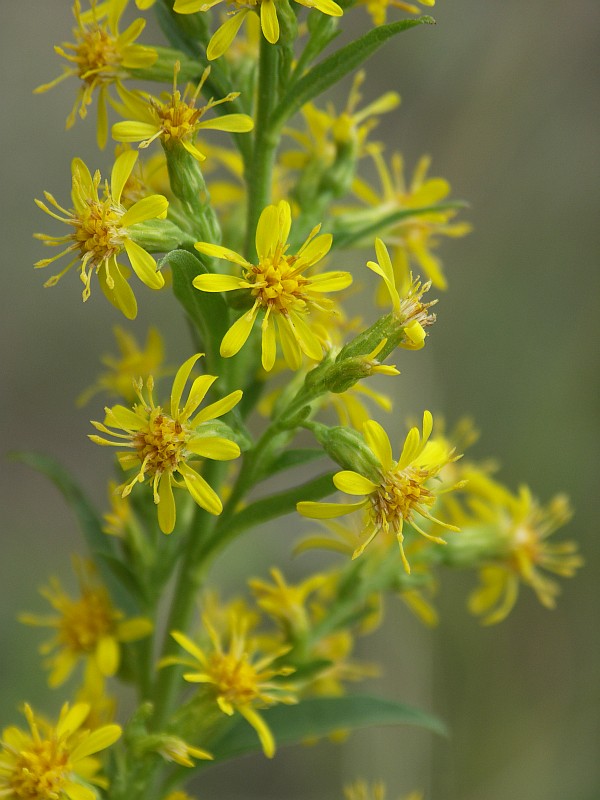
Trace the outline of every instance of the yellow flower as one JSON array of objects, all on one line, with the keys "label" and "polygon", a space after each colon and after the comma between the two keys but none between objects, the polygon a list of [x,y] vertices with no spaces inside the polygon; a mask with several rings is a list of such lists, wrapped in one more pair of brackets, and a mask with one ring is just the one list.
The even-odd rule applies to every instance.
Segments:
[{"label": "yellow flower", "polygon": [[372,129],[378,125],[378,115],[394,110],[400,103],[400,96],[395,92],[388,92],[359,110],[356,109],[361,100],[360,87],[365,79],[366,73],[362,69],[355,75],[345,108],[339,115],[332,104],[328,105],[326,110],[319,109],[311,103],[304,104],[301,111],[307,130],[303,132],[288,128],[284,131],[300,145],[301,151],[287,151],[281,157],[281,163],[288,168],[305,169],[311,161],[318,161],[327,166],[332,166],[338,152],[339,145],[354,144],[358,156],[362,156],[367,138]]},{"label": "yellow flower", "polygon": [[344,794],[345,800],[385,800],[386,792],[385,784],[379,781],[375,783],[370,787],[364,780],[357,780],[344,788]]},{"label": "yellow flower", "polygon": [[[220,57],[229,48],[248,14],[255,10],[260,12],[261,27],[263,34],[269,43],[274,44],[279,40],[280,30],[276,7],[276,0],[228,0],[229,4],[234,6],[234,10],[225,22],[215,32],[208,44],[206,55],[208,60],[213,60]],[[200,11],[208,11],[224,0],[175,0],[174,11],[183,14],[190,14]],[[333,0],[295,0],[300,4],[310,8],[315,8],[324,13],[331,16],[342,16],[344,10]]]},{"label": "yellow flower", "polygon": [[196,103],[201,90],[210,73],[210,66],[205,69],[201,79],[195,89],[188,84],[183,94],[177,89],[177,76],[181,66],[177,61],[174,68],[173,91],[165,94],[162,100],[149,95],[135,95],[131,93],[122,96],[123,105],[122,114],[132,114],[133,119],[116,123],[112,129],[112,135],[115,140],[122,142],[140,142],[139,147],[145,148],[158,138],[166,149],[171,148],[180,144],[198,161],[203,161],[206,157],[195,145],[196,133],[203,128],[237,133],[247,132],[253,129],[253,120],[249,115],[236,113],[219,116],[209,120],[201,120],[205,113],[216,106],[234,100],[240,93],[232,92],[220,100],[211,100],[205,105],[196,107]]},{"label": "yellow flower", "polygon": [[[366,10],[370,15],[375,26],[379,26],[385,24],[387,20],[388,7],[398,8],[412,14],[420,14],[422,9],[412,3],[406,2],[403,0],[358,0],[357,4],[365,6]],[[423,6],[432,7],[435,5],[435,0],[418,0]]]},{"label": "yellow flower", "polygon": [[306,631],[309,626],[309,616],[306,606],[307,598],[327,581],[327,576],[320,574],[315,574],[295,586],[288,584],[280,570],[273,567],[270,571],[273,579],[273,585],[260,579],[251,579],[248,583],[256,598],[257,603],[260,608],[282,624],[286,628],[290,628],[294,631]]},{"label": "yellow flower", "polygon": [[84,660],[86,664],[86,682],[96,685],[102,682],[100,678],[113,676],[117,672],[121,656],[120,644],[137,640],[148,636],[152,630],[152,623],[148,619],[140,617],[125,619],[123,613],[114,607],[106,588],[99,582],[92,563],[75,561],[79,584],[79,597],[75,598],[66,593],[58,579],[52,578],[49,585],[40,591],[58,614],[46,616],[26,613],[20,615],[20,621],[26,624],[53,628],[56,632],[54,637],[42,645],[41,652],[47,656],[46,665],[50,668],[49,685],[55,689],[66,681],[80,660]]},{"label": "yellow flower", "polygon": [[383,279],[382,289],[388,293],[392,304],[393,313],[403,327],[404,339],[399,345],[404,348],[413,350],[420,349],[424,346],[426,335],[425,328],[433,324],[436,318],[434,314],[429,314],[429,309],[436,304],[437,300],[426,303],[421,302],[422,297],[429,289],[432,281],[422,284],[418,279],[413,281],[411,273],[405,293],[402,298],[396,285],[396,274],[385,243],[377,237],[374,243],[378,262],[368,261],[366,266]]},{"label": "yellow flower", "polygon": [[[156,61],[158,54],[154,49],[134,43],[145,26],[145,20],[136,19],[123,33],[119,33],[119,22],[127,3],[113,3],[105,8],[96,10],[96,4],[92,3],[91,11],[82,16],[80,0],[75,0],[73,10],[77,26],[74,30],[76,44],[66,43],[55,47],[55,51],[69,63],[58,78],[37,88],[35,92],[44,92],[70,76],[78,77],[82,81],[73,110],[67,120],[67,129],[74,125],[77,113],[81,118],[85,118],[94,93],[98,91],[97,139],[100,149],[106,145],[108,129],[107,111],[108,87],[112,84],[122,88],[121,80],[129,74],[126,70],[149,67]],[[107,19],[101,20],[106,15]]]},{"label": "yellow flower", "polygon": [[173,762],[188,768],[195,766],[193,759],[212,760],[213,756],[205,750],[190,745],[178,737],[166,734],[159,734],[157,737],[157,752],[167,761]]},{"label": "yellow flower", "polygon": [[105,355],[101,361],[108,370],[101,374],[95,384],[84,392],[77,400],[78,405],[85,405],[97,392],[105,392],[133,403],[137,397],[134,386],[134,380],[140,376],[144,381],[151,375],[164,374],[162,368],[164,357],[164,343],[161,335],[157,328],[151,327],[148,331],[145,346],[141,348],[134,337],[129,333],[119,326],[114,326],[113,332],[120,352],[119,356]]},{"label": "yellow flower", "polygon": [[393,461],[390,441],[383,428],[376,422],[371,420],[365,424],[363,431],[366,442],[380,464],[380,472],[377,481],[351,470],[346,470],[336,473],[333,480],[337,489],[353,495],[365,495],[364,499],[354,503],[322,503],[309,501],[296,504],[298,512],[307,517],[319,519],[330,519],[360,510],[365,512],[363,531],[367,539],[353,552],[353,558],[359,557],[379,532],[396,534],[405,570],[410,574],[410,567],[403,548],[403,529],[405,521],[426,538],[437,543],[444,543],[443,539],[431,535],[420,528],[415,519],[417,515],[451,530],[458,530],[455,526],[442,522],[431,515],[430,510],[436,500],[437,492],[426,484],[439,473],[443,466],[455,458],[452,452],[428,445],[433,423],[431,412],[425,411],[423,417],[422,436],[416,427],[411,428],[405,440],[399,461]]},{"label": "yellow flower", "polygon": [[[472,228],[468,223],[451,223],[457,212],[452,208],[411,217],[393,226],[386,238],[395,247],[392,259],[397,285],[401,294],[407,291],[411,280],[411,263],[415,261],[437,288],[446,289],[447,283],[440,261],[434,253],[439,236],[458,237],[466,235]],[[402,156],[396,152],[392,157],[392,172],[388,168],[378,147],[370,149],[378,173],[381,186],[381,194],[376,193],[364,180],[355,179],[353,189],[356,195],[366,203],[382,212],[391,213],[398,210],[422,208],[436,204],[445,199],[451,190],[448,182],[440,178],[430,178],[426,176],[430,163],[430,157],[423,156],[418,163],[410,184],[406,186]]]},{"label": "yellow flower", "polygon": [[490,521],[494,519],[503,554],[482,568],[480,574],[482,586],[473,592],[469,600],[469,608],[472,613],[483,616],[483,623],[488,625],[500,622],[510,613],[517,599],[520,582],[530,586],[535,592],[540,602],[547,608],[554,608],[560,588],[557,582],[547,577],[542,570],[546,570],[562,577],[573,577],[584,562],[578,553],[576,542],[566,541],[554,544],[545,540],[572,517],[572,511],[565,495],[557,495],[546,507],[540,506],[527,487],[523,486],[517,496],[508,494],[507,502],[490,514]]},{"label": "yellow flower", "polygon": [[65,255],[76,254],[63,270],[46,281],[45,286],[53,286],[75,263],[80,262],[80,277],[84,287],[82,295],[84,302],[90,297],[92,273],[96,272],[101,288],[108,300],[128,318],[133,319],[137,314],[136,299],[127,281],[125,268],[117,262],[117,257],[125,250],[135,274],[152,290],[164,287],[164,278],[157,268],[155,259],[135,241],[136,225],[141,222],[166,216],[168,201],[162,195],[152,195],[144,198],[126,210],[121,203],[122,190],[131,173],[138,156],[137,151],[126,151],[116,159],[111,174],[110,187],[105,180],[102,200],[99,195],[101,176],[99,170],[92,175],[82,160],[77,158],[72,161],[72,210],[63,209],[49,192],[45,192],[44,197],[60,214],[38,199],[35,203],[50,216],[72,227],[74,232],[58,237],[41,234],[34,235],[48,246],[66,246],[58,255],[36,262],[35,268],[43,268]]},{"label": "yellow flower", "polygon": [[103,515],[104,525],[103,529],[104,533],[121,538],[125,538],[128,526],[133,517],[128,497],[124,498],[118,490],[118,486],[116,482],[111,480],[108,486],[108,493],[111,510],[107,512]]},{"label": "yellow flower", "polygon": [[222,504],[217,494],[200,474],[188,462],[198,457],[220,460],[232,460],[241,454],[236,442],[215,434],[210,423],[228,412],[241,400],[242,390],[237,390],[196,412],[217,376],[203,375],[194,380],[186,401],[182,406],[182,393],[196,361],[203,355],[196,354],[184,362],[175,375],[171,394],[170,413],[155,405],[153,398],[153,381],[151,377],[147,380],[148,400],[142,395],[143,383],[137,385],[140,403],[131,410],[121,405],[106,409],[105,423],[91,422],[96,429],[117,439],[113,441],[91,434],[91,440],[100,445],[130,448],[118,454],[119,461],[123,469],[137,469],[135,477],[121,489],[123,496],[127,497],[136,483],[143,482],[147,474],[153,489],[154,501],[158,507],[158,521],[161,530],[167,534],[173,531],[176,518],[176,508],[173,493],[173,486],[187,489],[195,502],[210,513],[217,515],[222,512]]},{"label": "yellow flower", "polygon": [[262,324],[262,366],[267,371],[272,370],[276,356],[276,325],[285,361],[292,370],[300,369],[303,352],[314,361],[320,361],[323,355],[320,341],[304,319],[314,308],[333,309],[333,301],[322,298],[322,293],[343,290],[353,281],[349,272],[328,272],[309,277],[302,273],[318,262],[329,252],[332,242],[331,234],[318,235],[321,225],[315,227],[296,255],[287,255],[288,239],[291,226],[291,208],[285,200],[276,205],[269,205],[261,213],[256,232],[257,265],[253,265],[242,256],[225,247],[205,242],[196,242],[195,249],[206,255],[227,260],[243,267],[243,278],[220,274],[200,275],[194,279],[193,285],[202,291],[223,292],[239,289],[248,290],[253,302],[252,308],[241,316],[228,331],[222,341],[220,351],[223,357],[232,357],[243,347],[249,336],[259,312],[264,312]]},{"label": "yellow flower", "polygon": [[191,657],[167,657],[161,661],[161,666],[179,664],[194,670],[183,675],[186,681],[203,685],[214,698],[220,710],[231,717],[236,712],[241,714],[257,732],[265,755],[270,758],[275,754],[275,742],[272,734],[263,718],[257,710],[277,703],[295,703],[296,699],[289,685],[280,683],[273,679],[290,675],[294,670],[289,667],[272,667],[273,662],[288,651],[288,646],[256,659],[254,649],[247,641],[244,625],[240,624],[232,630],[226,650],[217,632],[205,617],[204,625],[209,635],[212,646],[211,651],[206,651],[180,631],[172,631],[173,638]]},{"label": "yellow flower", "polygon": [[0,758],[0,796],[5,800],[97,800],[98,793],[87,784],[92,784],[106,789],[108,782],[97,774],[100,768],[99,760],[93,755],[112,745],[121,736],[121,728],[117,725],[108,725],[92,730],[81,728],[89,713],[89,706],[84,703],[78,703],[69,708],[68,703],[62,707],[56,727],[36,716],[28,704],[23,709],[29,726],[29,732],[15,726],[4,729],[0,743],[4,751]]}]

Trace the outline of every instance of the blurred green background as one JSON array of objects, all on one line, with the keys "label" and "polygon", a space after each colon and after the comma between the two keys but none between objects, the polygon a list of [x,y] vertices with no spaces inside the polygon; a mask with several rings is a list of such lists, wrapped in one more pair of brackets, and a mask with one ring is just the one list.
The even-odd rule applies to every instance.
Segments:
[{"label": "blurred green background", "polygon": [[[439,599],[442,622],[435,631],[424,630],[397,601],[388,602],[385,627],[361,644],[361,657],[383,662],[384,674],[369,688],[440,714],[452,730],[448,741],[411,729],[382,729],[354,734],[345,744],[283,750],[273,765],[258,757],[210,771],[198,795],[218,799],[334,800],[342,795],[341,785],[359,776],[387,781],[390,799],[420,787],[428,800],[595,800],[600,797],[599,730],[598,524],[592,513],[598,494],[598,127],[598,37],[600,10],[597,1],[439,0],[433,12],[438,24],[405,33],[371,60],[364,95],[370,99],[392,88],[402,93],[402,108],[382,121],[379,135],[404,153],[409,170],[423,152],[433,155],[432,173],[450,179],[455,197],[470,200],[474,233],[441,249],[451,286],[438,305],[438,322],[423,353],[399,355],[399,394],[393,423],[399,433],[404,416],[428,407],[454,421],[468,413],[483,431],[473,454],[500,460],[502,479],[513,487],[526,481],[544,502],[561,489],[571,495],[577,514],[566,533],[578,538],[587,563],[577,579],[565,581],[557,610],[549,612],[525,589],[508,621],[485,629],[466,613],[465,598],[474,582],[472,575],[445,574]],[[84,308],[74,273],[53,290],[41,288],[46,276],[31,269],[41,250],[30,234],[51,229],[32,201],[46,188],[65,201],[69,195],[69,160],[77,154],[93,166],[107,167],[110,155],[96,153],[92,118],[65,134],[64,125],[76,88],[69,80],[50,93],[34,97],[31,89],[61,72],[51,45],[70,38],[71,8],[64,0],[0,1],[2,246],[2,449],[33,449],[54,455],[74,471],[99,505],[105,506],[105,482],[110,470],[106,452],[88,442],[89,418],[100,414],[101,400],[79,411],[73,399],[96,378],[99,354],[114,351],[111,327],[122,320],[96,289]],[[23,698],[42,708],[57,708],[43,683],[36,650],[40,634],[15,622],[19,609],[43,610],[35,589],[52,573],[69,574],[68,553],[82,549],[75,525],[60,497],[41,477],[2,458],[3,547],[0,562],[0,721],[15,722]],[[293,577],[307,567],[290,561],[291,534],[287,523],[254,533],[221,560],[216,572],[229,593],[240,590],[249,570],[258,575],[277,562]],[[151,322],[163,329],[172,363],[190,354],[189,339],[172,298],[139,288],[140,315],[134,328],[141,338]],[[358,33],[370,24],[363,10],[349,12],[348,23]]]}]

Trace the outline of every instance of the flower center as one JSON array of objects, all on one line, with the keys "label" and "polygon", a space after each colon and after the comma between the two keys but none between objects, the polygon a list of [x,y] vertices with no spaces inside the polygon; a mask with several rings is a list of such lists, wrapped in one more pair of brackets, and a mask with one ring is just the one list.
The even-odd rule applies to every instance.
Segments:
[{"label": "flower center", "polygon": [[435,499],[433,494],[424,486],[424,481],[431,476],[429,472],[410,467],[400,472],[389,472],[385,475],[381,485],[371,498],[371,513],[377,527],[382,528],[387,532],[391,528],[394,533],[398,533],[401,529],[404,520],[409,521],[413,510],[419,511],[419,506],[425,505],[429,506],[433,505]]},{"label": "flower center", "polygon": [[86,83],[90,85],[97,83],[99,79],[111,81],[117,77],[117,69],[120,64],[121,59],[115,39],[103,29],[97,28],[83,32],[75,57],[78,67],[78,76]]},{"label": "flower center", "polygon": [[117,616],[111,605],[107,595],[103,590],[95,589],[86,589],[79,600],[69,602],[61,611],[61,617],[59,634],[62,642],[73,652],[92,652],[100,640],[114,629],[114,623]]},{"label": "flower center", "polygon": [[247,704],[258,695],[256,670],[247,660],[238,658],[230,654],[220,654],[216,653],[211,656],[208,670],[217,688],[218,694],[233,705]]},{"label": "flower center", "polygon": [[112,205],[109,199],[103,201],[88,199],[87,208],[83,211],[76,212],[75,224],[76,230],[72,237],[78,244],[80,251],[80,256],[98,266],[122,250],[125,238],[120,222],[123,210]]},{"label": "flower center", "polygon": [[34,741],[25,751],[20,752],[12,771],[10,783],[11,796],[23,800],[60,800],[63,796],[62,789],[67,779],[69,770],[68,752],[60,742],[54,739],[50,740]]},{"label": "flower center", "polygon": [[147,427],[143,430],[137,432],[133,437],[133,442],[140,460],[145,466],[145,472],[153,475],[167,471],[172,473],[184,457],[184,449],[188,436],[180,422],[163,413],[161,407],[151,409]]},{"label": "flower center", "polygon": [[248,281],[254,284],[252,294],[262,306],[269,307],[285,315],[291,307],[305,306],[306,304],[303,288],[308,282],[294,266],[297,257],[288,257],[277,254],[271,258],[262,259],[259,264],[246,272],[245,277]]},{"label": "flower center", "polygon": [[194,133],[196,124],[203,111],[203,108],[195,108],[194,104],[189,104],[185,102],[181,101],[179,91],[172,95],[170,104],[156,104],[154,107],[160,122],[161,130],[161,139],[168,141],[171,139],[176,140],[180,140]]}]

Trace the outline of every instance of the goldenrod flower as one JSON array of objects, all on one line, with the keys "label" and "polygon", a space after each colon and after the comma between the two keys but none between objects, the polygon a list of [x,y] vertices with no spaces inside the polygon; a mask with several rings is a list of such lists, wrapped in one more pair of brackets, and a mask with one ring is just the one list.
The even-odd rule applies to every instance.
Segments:
[{"label": "goldenrod flower", "polygon": [[179,737],[167,734],[158,734],[156,737],[156,750],[166,761],[173,762],[188,768],[195,766],[193,759],[212,760],[213,756],[205,750],[190,745]]},{"label": "goldenrod flower", "polygon": [[323,574],[315,574],[296,585],[288,584],[280,570],[274,567],[270,570],[273,580],[273,585],[261,579],[251,579],[248,583],[255,596],[258,606],[270,616],[280,622],[283,626],[297,632],[306,631],[309,626],[309,616],[306,606],[307,598],[327,581],[327,576]]},{"label": "goldenrod flower", "polygon": [[100,764],[95,754],[111,746],[121,735],[121,728],[117,725],[106,725],[93,730],[81,728],[89,714],[89,706],[84,703],[78,703],[69,708],[68,703],[62,707],[56,727],[44,719],[36,716],[28,704],[23,709],[29,726],[29,732],[15,726],[4,729],[0,743],[4,752],[0,756],[0,796],[5,800],[97,800],[98,794],[88,783],[106,789],[109,783],[99,775]]},{"label": "goldenrod flower", "polygon": [[118,356],[108,355],[103,356],[101,360],[107,371],[101,374],[95,384],[80,395],[77,401],[78,405],[85,405],[97,392],[104,392],[133,403],[137,397],[133,384],[135,378],[141,377],[144,381],[151,375],[157,375],[164,374],[162,368],[164,357],[164,342],[158,329],[154,327],[149,328],[144,348],[139,346],[133,335],[119,326],[114,326],[113,333],[120,352]]},{"label": "goldenrod flower", "polygon": [[254,648],[249,645],[243,625],[239,625],[231,632],[226,650],[218,633],[205,617],[204,623],[213,648],[207,652],[182,632],[172,631],[173,638],[191,657],[167,657],[161,661],[161,666],[179,664],[194,670],[183,675],[186,681],[203,685],[214,698],[220,710],[230,716],[237,712],[241,714],[257,732],[265,754],[269,759],[275,754],[275,742],[272,734],[263,718],[257,710],[277,703],[295,703],[296,699],[289,685],[280,683],[272,679],[290,675],[294,670],[289,667],[272,667],[273,662],[288,651],[290,647],[283,647],[273,653],[255,659]]},{"label": "goldenrod flower", "polygon": [[547,608],[554,608],[560,588],[557,582],[547,577],[542,570],[551,572],[562,577],[574,577],[576,570],[585,563],[577,551],[577,544],[571,540],[554,544],[546,542],[547,538],[572,517],[572,511],[565,495],[557,495],[546,507],[540,506],[527,487],[522,487],[517,497],[509,494],[507,503],[495,511],[491,510],[489,521],[495,521],[500,548],[505,553],[482,567],[480,574],[482,586],[473,592],[469,600],[469,608],[473,614],[484,615],[482,622],[488,625],[500,622],[510,613],[517,599],[520,582],[528,585],[534,590],[540,602]]},{"label": "goldenrod flower", "polygon": [[[386,24],[388,8],[393,7],[412,14],[420,14],[423,10],[412,3],[406,2],[403,0],[358,0],[357,5],[361,5],[365,6],[366,10],[370,15],[375,26]],[[418,0],[423,6],[432,7],[435,5],[435,0]]]},{"label": "goldenrod flower", "polygon": [[122,190],[131,173],[138,156],[137,151],[126,151],[117,158],[112,169],[110,184],[104,182],[102,199],[99,194],[101,175],[97,170],[93,177],[82,160],[76,157],[72,163],[72,208],[68,210],[59,205],[50,193],[44,191],[44,197],[59,213],[53,210],[40,200],[34,202],[50,216],[72,227],[74,232],[58,237],[38,233],[34,236],[49,246],[66,246],[58,255],[36,262],[35,268],[43,268],[65,255],[76,254],[61,272],[47,280],[44,286],[54,286],[75,263],[80,262],[80,278],[84,286],[82,295],[84,302],[90,297],[92,273],[96,272],[101,288],[107,299],[130,320],[137,316],[136,299],[127,281],[125,268],[117,262],[117,257],[125,250],[134,271],[143,283],[153,290],[164,287],[164,278],[157,268],[156,260],[135,241],[137,224],[148,220],[166,217],[168,202],[162,195],[149,195],[126,210],[121,203]]},{"label": "goldenrod flower", "polygon": [[338,114],[331,102],[324,111],[311,103],[305,103],[301,111],[307,130],[302,132],[286,127],[285,132],[303,148],[299,151],[288,151],[282,154],[281,161],[286,167],[294,169],[304,169],[312,161],[319,161],[330,167],[336,158],[339,146],[350,143],[354,145],[358,156],[363,155],[369,133],[379,124],[379,115],[394,110],[400,103],[400,96],[394,91],[387,92],[361,109],[357,109],[361,99],[360,88],[366,77],[365,70],[360,70],[355,75],[345,108]]},{"label": "goldenrod flower", "polygon": [[[269,43],[274,44],[279,40],[280,30],[276,7],[276,0],[227,0],[228,4],[233,6],[234,10],[228,18],[216,31],[209,42],[206,54],[209,61],[220,57],[229,48],[248,14],[254,11],[260,12],[261,27],[264,36]],[[208,11],[224,0],[175,0],[173,10],[182,14],[190,14],[200,11]],[[307,8],[315,8],[324,13],[331,16],[342,16],[344,10],[333,0],[294,0]]]},{"label": "goldenrod flower", "polygon": [[125,619],[124,613],[114,607],[106,587],[98,580],[92,562],[75,562],[79,583],[79,597],[75,598],[66,593],[58,579],[53,578],[47,587],[41,588],[41,592],[58,614],[47,616],[26,613],[20,615],[21,622],[31,625],[54,628],[56,632],[54,637],[42,645],[41,652],[47,656],[46,665],[50,668],[49,685],[55,689],[66,681],[80,660],[84,660],[86,664],[86,682],[97,684],[99,678],[112,676],[118,671],[121,655],[121,644],[144,638],[150,634],[153,626],[150,620],[140,617]]},{"label": "goldenrod flower", "polygon": [[323,258],[331,249],[332,237],[329,233],[318,236],[320,225],[314,228],[296,255],[287,255],[288,239],[291,226],[291,208],[286,201],[267,206],[260,215],[256,233],[257,265],[252,264],[242,256],[223,246],[200,241],[194,245],[200,253],[227,260],[243,267],[243,277],[218,274],[197,275],[192,284],[201,291],[224,292],[239,289],[248,290],[253,301],[252,308],[241,316],[227,332],[221,344],[220,352],[223,357],[232,357],[243,347],[249,336],[259,312],[264,312],[262,323],[262,366],[267,371],[272,370],[276,356],[276,326],[284,357],[289,367],[294,370],[300,369],[303,352],[314,361],[320,361],[323,355],[321,343],[305,319],[313,308],[333,309],[333,302],[323,298],[322,293],[343,290],[353,281],[349,272],[328,272],[309,277],[302,274]]},{"label": "goldenrod flower", "polygon": [[[469,224],[451,222],[457,212],[451,208],[408,218],[394,225],[386,236],[387,241],[394,246],[392,261],[397,285],[401,294],[406,292],[411,282],[411,263],[415,262],[437,288],[446,289],[447,285],[441,262],[434,253],[439,236],[458,237],[466,235],[472,228]],[[426,156],[420,158],[409,185],[405,183],[403,159],[398,152],[392,156],[391,172],[386,164],[379,148],[371,148],[370,152],[375,163],[381,186],[379,195],[362,179],[355,179],[353,189],[356,195],[366,203],[382,212],[391,213],[398,210],[427,207],[443,201],[450,192],[450,184],[443,178],[428,178],[427,173],[431,159]]]},{"label": "goldenrod flower", "polygon": [[208,423],[229,412],[241,400],[242,390],[237,390],[196,412],[217,376],[203,375],[194,380],[185,403],[181,403],[185,385],[196,362],[203,354],[196,354],[184,362],[175,375],[170,399],[170,413],[154,403],[152,377],[147,380],[147,400],[142,393],[143,385],[141,381],[136,385],[139,401],[131,410],[121,405],[107,408],[104,423],[92,422],[96,429],[117,439],[113,441],[94,435],[88,437],[97,444],[129,448],[117,455],[123,469],[137,469],[134,478],[122,488],[122,493],[125,498],[137,483],[148,477],[153,489],[154,501],[158,507],[158,520],[161,530],[167,534],[173,531],[176,518],[176,508],[173,493],[173,486],[187,489],[195,502],[210,513],[217,515],[222,512],[222,504],[217,494],[189,462],[199,457],[217,460],[231,460],[241,455],[237,443],[216,434]]},{"label": "goldenrod flower", "polygon": [[414,350],[420,349],[424,346],[426,335],[425,328],[433,324],[436,318],[434,314],[429,314],[429,309],[436,304],[437,300],[426,303],[421,302],[423,295],[431,288],[431,281],[422,284],[419,279],[413,280],[411,273],[405,293],[401,296],[396,285],[397,277],[387,247],[381,239],[375,238],[375,248],[378,262],[368,261],[366,266],[383,279],[382,289],[389,295],[395,317],[403,328],[404,338],[400,344],[402,348]]},{"label": "goldenrod flower", "polygon": [[210,73],[210,67],[206,68],[196,88],[188,85],[182,94],[177,88],[177,76],[181,66],[177,61],[174,68],[173,90],[161,99],[148,95],[141,96],[130,93],[122,96],[123,104],[122,114],[132,114],[133,119],[116,123],[111,130],[113,138],[121,142],[140,142],[139,147],[145,148],[158,138],[166,149],[181,144],[197,161],[203,161],[206,157],[195,145],[196,134],[199,130],[208,129],[238,133],[247,132],[253,129],[253,119],[245,114],[236,113],[219,116],[209,120],[202,119],[206,112],[218,105],[231,101],[238,97],[240,93],[232,92],[220,100],[212,100],[196,108],[196,102],[204,84]]},{"label": "goldenrod flower", "polygon": [[426,538],[437,543],[444,543],[443,539],[432,535],[420,528],[415,519],[417,515],[451,530],[458,530],[455,526],[442,522],[431,515],[430,510],[436,500],[437,492],[426,484],[437,475],[443,466],[455,458],[452,451],[445,451],[436,446],[428,446],[433,424],[431,413],[426,411],[423,416],[422,435],[416,427],[411,428],[405,440],[399,461],[393,461],[390,441],[383,428],[376,422],[371,420],[365,424],[363,431],[367,444],[380,463],[380,473],[376,481],[371,478],[351,470],[344,470],[333,476],[334,485],[341,491],[354,495],[365,495],[364,499],[354,503],[324,503],[308,501],[297,503],[297,509],[303,516],[319,519],[330,519],[360,510],[365,512],[364,528],[365,540],[353,553],[353,558],[359,557],[379,532],[396,534],[405,570],[410,573],[410,567],[403,548],[403,530],[405,521]]},{"label": "goldenrod flower", "polygon": [[49,83],[40,86],[34,91],[43,93],[71,75],[77,77],[82,81],[73,110],[67,120],[67,129],[73,125],[78,113],[81,118],[85,118],[94,93],[98,92],[97,140],[100,148],[105,147],[108,131],[107,106],[109,85],[114,84],[121,88],[121,79],[126,77],[129,69],[144,68],[151,66],[159,56],[154,49],[134,43],[145,27],[145,21],[141,18],[134,21],[123,33],[119,33],[119,23],[127,3],[114,2],[102,12],[93,1],[91,11],[82,16],[80,0],[74,0],[73,11],[77,26],[74,30],[76,44],[66,43],[55,47],[55,51],[72,65],[65,67],[61,75]]}]

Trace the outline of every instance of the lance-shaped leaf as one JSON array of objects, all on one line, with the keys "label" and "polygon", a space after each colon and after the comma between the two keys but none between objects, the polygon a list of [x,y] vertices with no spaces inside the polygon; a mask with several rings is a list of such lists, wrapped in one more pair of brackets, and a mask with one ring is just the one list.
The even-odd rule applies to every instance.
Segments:
[{"label": "lance-shaped leaf", "polygon": [[290,88],[275,111],[271,120],[272,125],[282,124],[305,104],[338,82],[346,75],[354,71],[388,40],[399,33],[422,24],[435,24],[434,19],[426,15],[415,19],[404,20],[376,27],[361,37],[340,49],[310,69],[295,83]]},{"label": "lance-shaped leaf", "polygon": [[[272,732],[278,747],[299,743],[312,738],[324,737],[340,730],[350,731],[368,727],[386,725],[411,725],[421,727],[438,734],[447,735],[445,724],[433,715],[407,705],[381,698],[362,695],[349,695],[340,697],[309,698],[294,706],[281,705],[262,711],[261,715]],[[255,732],[242,717],[235,717],[217,741],[209,743],[216,763],[261,749],[260,743]],[[206,769],[205,761],[201,766]]]}]

